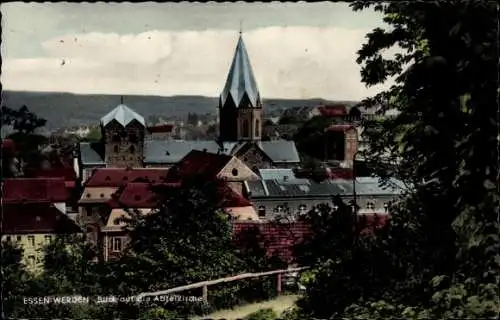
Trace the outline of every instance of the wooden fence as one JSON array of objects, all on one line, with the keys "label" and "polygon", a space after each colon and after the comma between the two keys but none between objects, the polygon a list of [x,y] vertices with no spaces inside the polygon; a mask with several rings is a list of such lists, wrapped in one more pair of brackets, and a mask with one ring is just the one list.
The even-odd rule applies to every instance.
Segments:
[{"label": "wooden fence", "polygon": [[207,302],[208,294],[208,287],[214,285],[221,283],[236,281],[251,278],[255,278],[273,275],[277,275],[277,288],[278,296],[282,291],[282,275],[290,273],[298,272],[309,268],[310,267],[297,267],[299,268],[294,268],[275,270],[263,272],[255,273],[247,273],[241,274],[234,276],[212,280],[205,281],[196,283],[173,288],[166,290],[161,291],[151,292],[142,293],[136,296],[136,301],[142,301],[144,297],[149,297],[172,294],[198,288],[202,288],[203,301]]}]

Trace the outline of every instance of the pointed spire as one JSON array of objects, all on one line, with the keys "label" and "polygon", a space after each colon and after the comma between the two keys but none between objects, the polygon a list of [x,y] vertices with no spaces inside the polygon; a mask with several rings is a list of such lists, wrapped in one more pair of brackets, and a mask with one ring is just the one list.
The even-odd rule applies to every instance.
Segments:
[{"label": "pointed spire", "polygon": [[120,104],[123,105],[124,103],[124,99],[123,94],[120,98]]},{"label": "pointed spire", "polygon": [[256,107],[260,106],[260,96],[247,51],[241,33],[239,38],[233,59],[225,85],[220,97],[221,108],[225,104],[228,98],[231,97],[236,105],[236,107],[239,107],[244,97],[247,96],[250,105],[247,107]]}]

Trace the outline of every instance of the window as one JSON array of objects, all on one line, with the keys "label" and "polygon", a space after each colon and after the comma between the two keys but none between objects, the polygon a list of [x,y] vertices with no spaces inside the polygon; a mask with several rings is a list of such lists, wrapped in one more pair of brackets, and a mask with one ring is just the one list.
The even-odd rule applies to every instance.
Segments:
[{"label": "window", "polygon": [[9,242],[11,241],[11,236],[6,236],[6,241]]},{"label": "window", "polygon": [[118,226],[120,222],[120,218],[116,218],[115,220],[114,218],[113,224],[117,226],[117,224]]},{"label": "window", "polygon": [[265,206],[259,206],[258,209],[258,216],[261,217],[265,217],[266,215],[266,211]]},{"label": "window", "polygon": [[17,236],[16,238],[17,242],[21,242],[22,239],[21,236]]},{"label": "window", "polygon": [[299,214],[301,215],[305,215],[307,213],[307,209],[306,205],[300,205],[299,208]]},{"label": "window", "polygon": [[113,147],[114,153],[119,153],[119,147],[120,146],[116,145]]},{"label": "window", "polygon": [[256,119],[255,122],[255,136],[258,137],[260,136],[260,123],[259,119]]},{"label": "window", "polygon": [[238,171],[235,167],[233,170],[232,168],[232,175],[234,176],[238,176]]},{"label": "window", "polygon": [[35,244],[35,240],[34,236],[28,236],[28,243],[30,246],[34,246]]},{"label": "window", "polygon": [[50,235],[46,235],[44,238],[45,242],[45,244],[50,244],[51,240],[51,236]]},{"label": "window", "polygon": [[138,138],[136,134],[130,134],[129,137],[129,141],[133,143],[134,143],[138,142]]},{"label": "window", "polygon": [[87,217],[91,217],[92,215],[92,211],[89,209],[84,210],[86,211],[86,215]]},{"label": "window", "polygon": [[30,255],[29,257],[28,255],[28,263],[30,266],[34,266],[36,264],[36,260],[35,256]]},{"label": "window", "polygon": [[282,213],[284,208],[282,205],[278,205],[280,206],[276,206],[278,207],[275,209],[277,213]]},{"label": "window", "polygon": [[129,148],[129,152],[132,154],[134,154],[136,150],[134,145],[131,145]]},{"label": "window", "polygon": [[120,142],[121,140],[121,138],[119,134],[114,134],[116,135],[113,135],[112,141],[115,142]]},{"label": "window", "polygon": [[112,251],[118,252],[121,251],[122,247],[122,239],[117,237],[113,237],[115,238],[112,238]]},{"label": "window", "polygon": [[242,137],[249,137],[249,124],[247,119],[244,119],[242,122]]},{"label": "window", "polygon": [[369,201],[367,204],[367,208],[371,210],[375,209],[375,203],[373,201]]}]

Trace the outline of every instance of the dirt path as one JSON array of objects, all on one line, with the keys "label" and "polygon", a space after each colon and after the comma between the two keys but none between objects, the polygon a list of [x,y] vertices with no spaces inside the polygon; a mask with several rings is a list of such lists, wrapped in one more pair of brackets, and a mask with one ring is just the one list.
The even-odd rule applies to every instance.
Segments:
[{"label": "dirt path", "polygon": [[198,317],[192,318],[192,320],[211,319],[240,319],[252,313],[261,309],[271,308],[280,314],[288,308],[293,306],[295,302],[299,297],[298,295],[284,295],[286,296],[281,296],[272,300],[251,304],[235,308],[236,309],[221,310],[206,316],[202,317]]}]

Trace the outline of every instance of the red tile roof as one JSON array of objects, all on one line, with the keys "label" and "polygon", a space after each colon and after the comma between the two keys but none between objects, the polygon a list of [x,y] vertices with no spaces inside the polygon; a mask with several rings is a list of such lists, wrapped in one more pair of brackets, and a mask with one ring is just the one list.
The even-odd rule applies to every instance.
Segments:
[{"label": "red tile roof", "polygon": [[151,133],[170,133],[172,132],[174,127],[173,124],[162,124],[164,125],[159,125],[148,127],[148,131]]},{"label": "red tile roof", "polygon": [[[157,183],[153,184],[147,183],[133,182],[135,183],[129,183],[125,186],[120,187],[120,189],[112,195],[112,198],[108,201],[108,205],[112,208],[153,208],[157,206],[158,197],[154,193],[151,187],[158,186],[180,187],[182,183]],[[250,201],[236,192],[224,182],[221,182],[217,187],[217,201],[219,202],[219,206],[226,208],[231,208],[252,206]]]},{"label": "red tile roof", "polygon": [[138,180],[148,181],[152,183],[161,183],[167,177],[168,169],[164,168],[152,168],[142,169],[134,168],[130,169],[112,168],[100,168],[96,169],[86,184],[87,187],[119,187]]},{"label": "red tile roof", "polygon": [[2,209],[2,219],[3,233],[7,234],[40,233],[80,232],[80,229],[73,220],[49,204],[17,204],[15,205],[4,205]]},{"label": "red tile roof", "polygon": [[193,150],[185,156],[174,168],[171,176],[173,179],[175,174],[178,178],[183,177],[194,176],[201,173],[206,179],[211,180],[216,179],[216,177],[228,163],[232,160],[232,156],[225,155],[206,152],[204,151]]},{"label": "red tile roof", "polygon": [[331,117],[336,117],[343,116],[347,115],[347,110],[345,105],[327,105],[325,106],[321,106],[318,108],[320,113],[322,116]]},{"label": "red tile roof", "polygon": [[261,245],[265,247],[268,256],[276,255],[285,261],[292,262],[295,260],[293,256],[293,249],[295,245],[300,243],[311,232],[307,223],[303,222],[296,222],[283,224],[271,222],[233,221],[233,238],[237,246],[245,247],[245,233],[256,229],[259,230],[262,241]]},{"label": "red tile roof", "polygon": [[116,201],[119,206],[127,208],[153,208],[157,206],[157,198],[154,193],[151,189],[151,185],[148,183],[128,183],[125,187],[121,192],[117,200],[112,199],[111,201]]},{"label": "red tile roof", "polygon": [[252,206],[251,202],[247,199],[233,190],[230,186],[223,182],[219,187],[218,191],[218,195],[220,200],[219,205],[224,208],[235,208]]},{"label": "red tile roof", "polygon": [[325,129],[325,131],[334,132],[342,132],[344,133],[350,130],[355,129],[355,126],[351,125],[343,124],[334,124]]},{"label": "red tile roof", "polygon": [[5,179],[2,187],[3,203],[39,203],[64,202],[68,200],[69,196],[68,192],[66,188],[64,179],[60,178],[16,178],[12,179]]},{"label": "red tile roof", "polygon": [[[261,245],[266,248],[267,255],[270,256],[276,255],[285,261],[290,263],[295,261],[294,252],[294,246],[302,242],[307,237],[311,235],[312,231],[307,222],[275,223],[277,222],[233,221],[233,240],[238,247],[245,248],[245,241],[249,241],[245,233],[257,229],[260,233],[261,241]],[[378,215],[376,219],[375,214],[366,214],[366,227],[360,232],[364,234],[372,232],[374,228],[379,228],[386,224],[388,220],[388,215]]]}]

